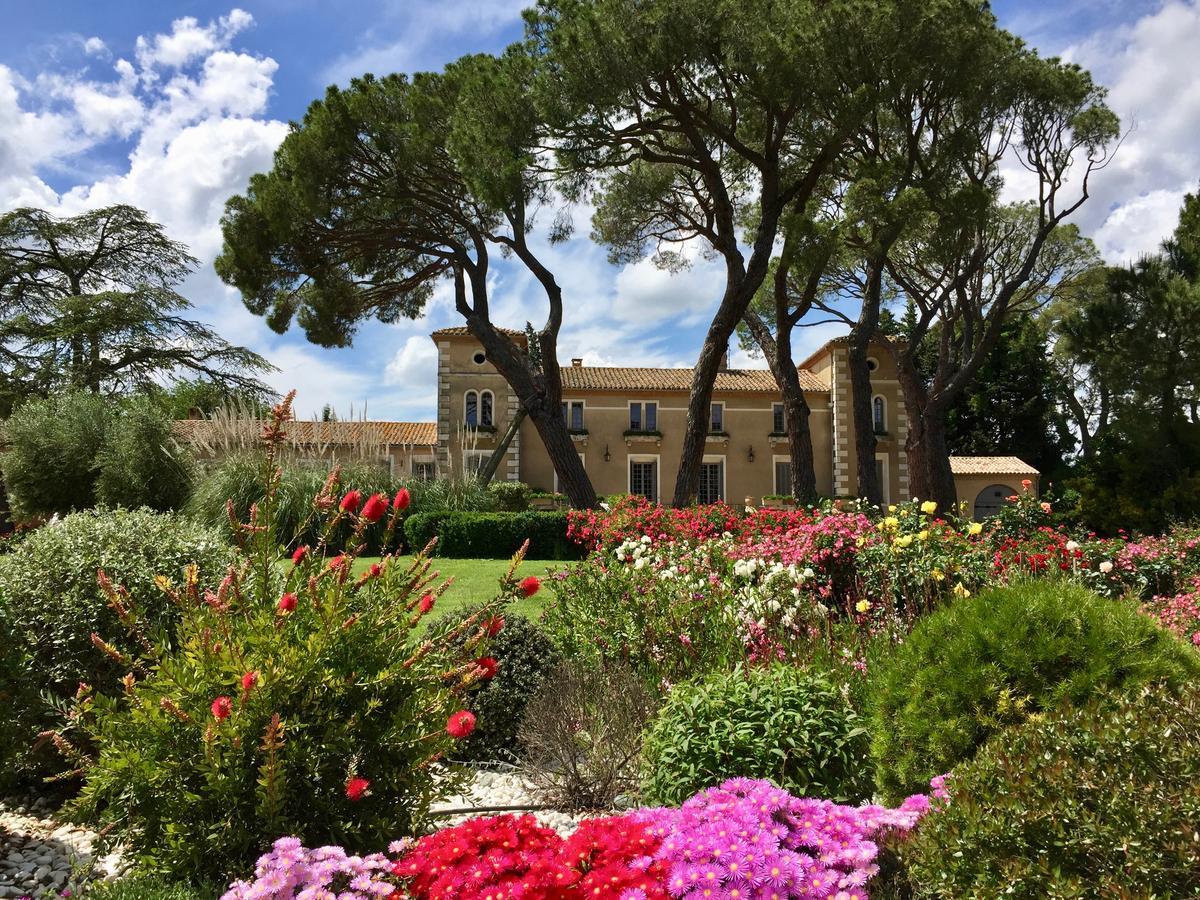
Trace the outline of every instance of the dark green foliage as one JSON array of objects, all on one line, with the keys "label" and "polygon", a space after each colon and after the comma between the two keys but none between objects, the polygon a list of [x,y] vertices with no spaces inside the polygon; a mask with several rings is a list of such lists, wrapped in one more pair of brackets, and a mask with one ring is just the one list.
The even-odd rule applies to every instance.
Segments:
[{"label": "dark green foliage", "polygon": [[59,699],[73,696],[79,683],[111,683],[129,671],[100,652],[91,642],[91,633],[99,633],[124,649],[133,648],[97,585],[97,571],[102,568],[114,582],[124,585],[143,612],[151,634],[170,631],[179,615],[153,581],[160,574],[178,582],[186,565],[197,563],[204,586],[216,586],[234,556],[218,533],[179,515],[123,510],[92,510],[73,514],[27,535],[17,551],[0,556],[0,620],[14,637],[3,645],[5,658],[24,660],[17,672],[0,671],[0,677],[16,675],[16,682],[0,683],[0,693],[10,698],[6,705],[15,758],[5,759],[0,767],[18,779],[62,769],[62,761],[47,751],[30,751],[35,736],[54,722],[50,709],[36,692],[44,691]]},{"label": "dark green foliage", "polygon": [[100,504],[130,508],[146,507],[160,511],[178,509],[185,503],[190,492],[194,461],[189,451],[177,442],[172,433],[173,420],[162,408],[148,398],[136,398],[127,402],[113,423],[96,459],[98,474],[95,493]]},{"label": "dark green foliage", "polygon": [[[515,762],[522,756],[518,738],[518,730],[530,699],[542,686],[547,676],[559,664],[559,655],[553,644],[538,626],[524,616],[509,614],[501,632],[489,642],[488,655],[495,659],[499,667],[495,677],[473,688],[467,696],[467,705],[478,718],[474,734],[455,748],[454,757],[461,760],[491,762]],[[431,632],[438,633],[448,630],[480,612],[481,606],[475,604],[455,611],[431,625]]]},{"label": "dark green foliage", "polygon": [[675,685],[648,731],[644,750],[645,768],[644,787],[649,803],[678,804],[697,792],[731,777],[764,778],[795,794],[856,803],[871,795],[867,732],[838,689],[827,680],[786,664],[710,675],[699,681]]},{"label": "dark green foliage", "polygon": [[412,548],[424,547],[433,536],[439,537],[436,554],[448,557],[471,558],[505,558],[515,553],[527,538],[530,542],[527,559],[580,559],[581,549],[566,537],[567,513],[559,511],[529,511],[520,513],[444,512],[416,513],[405,521],[406,541]]},{"label": "dark green foliage", "polygon": [[947,807],[928,816],[901,850],[908,874],[919,896],[951,898],[1032,897],[1180,897],[1200,895],[1200,843],[1195,835],[1200,816],[1200,692],[1193,685],[1181,694],[1155,687],[1115,701],[1094,700],[1081,708],[1066,707],[997,734],[970,763],[957,767],[948,783],[951,797]]},{"label": "dark green foliage", "polygon": [[0,461],[12,511],[18,520],[52,515],[90,507],[95,504],[96,458],[104,444],[114,416],[113,403],[98,395],[86,392],[71,392],[32,400],[21,405],[5,422],[5,436],[8,446]]},{"label": "dark green foliage", "polygon": [[1160,680],[1178,684],[1200,676],[1200,655],[1175,639],[1127,601],[1106,599],[1068,582],[1039,580],[996,589],[952,604],[919,622],[906,642],[881,663],[870,690],[872,746],[880,789],[889,800],[924,789],[930,778],[966,761],[996,732],[1065,701],[1080,703],[1099,692]]},{"label": "dark green foliage", "polygon": [[172,883],[155,878],[133,876],[110,882],[99,883],[83,890],[79,896],[84,900],[217,900],[222,891],[214,887],[203,887],[193,884]]},{"label": "dark green foliage", "polygon": [[523,512],[529,509],[531,493],[529,486],[520,482],[502,481],[493,481],[488,486],[488,493],[494,503],[494,508],[499,511],[514,512]]}]

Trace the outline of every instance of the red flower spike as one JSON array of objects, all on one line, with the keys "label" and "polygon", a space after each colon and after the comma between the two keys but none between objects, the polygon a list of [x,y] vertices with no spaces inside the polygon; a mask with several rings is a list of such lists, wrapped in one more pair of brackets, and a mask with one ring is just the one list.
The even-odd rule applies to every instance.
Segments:
[{"label": "red flower spike", "polygon": [[371,783],[368,779],[358,777],[353,777],[346,782],[345,791],[347,798],[354,802],[358,802],[366,795]]},{"label": "red flower spike", "polygon": [[230,698],[226,696],[219,696],[212,702],[211,709],[212,714],[217,721],[224,721],[229,717],[232,711],[232,702]]},{"label": "red flower spike", "polygon": [[410,493],[407,488],[402,487],[397,492],[394,499],[394,508],[402,512],[408,508],[411,502],[411,498]]},{"label": "red flower spike", "polygon": [[245,673],[241,679],[241,683],[243,691],[248,694],[256,685],[260,676],[257,671],[252,670]]},{"label": "red flower spike", "polygon": [[486,680],[490,680],[496,675],[499,668],[499,664],[495,658],[490,656],[484,656],[475,660],[475,664],[481,671],[481,677]]},{"label": "red flower spike", "polygon": [[310,550],[309,545],[303,545],[298,547],[297,547],[292,556],[293,565],[299,565],[307,556]]},{"label": "red flower spike", "polygon": [[344,512],[353,513],[357,512],[362,502],[362,494],[357,490],[349,490],[342,498],[339,505],[340,509]]},{"label": "red flower spike", "polygon": [[379,521],[384,515],[388,508],[388,499],[381,494],[377,493],[371,496],[362,507],[361,514],[362,518],[373,524]]},{"label": "red flower spike", "polygon": [[288,592],[282,595],[278,603],[278,611],[282,614],[288,614],[292,612],[296,609],[298,601],[297,594]]},{"label": "red flower spike", "polygon": [[458,740],[465,739],[475,730],[476,718],[474,714],[466,710],[462,710],[451,715],[447,721],[446,730],[449,735]]},{"label": "red flower spike", "polygon": [[434,608],[435,598],[430,594],[424,594],[419,601],[419,608],[421,613],[424,614],[429,612]]},{"label": "red flower spike", "polygon": [[520,582],[519,586],[522,593],[526,598],[531,597],[537,593],[540,588],[541,584],[540,580],[535,576],[528,576]]},{"label": "red flower spike", "polygon": [[496,616],[488,620],[485,624],[486,633],[488,637],[494,637],[500,633],[506,623],[504,617],[500,616]]}]

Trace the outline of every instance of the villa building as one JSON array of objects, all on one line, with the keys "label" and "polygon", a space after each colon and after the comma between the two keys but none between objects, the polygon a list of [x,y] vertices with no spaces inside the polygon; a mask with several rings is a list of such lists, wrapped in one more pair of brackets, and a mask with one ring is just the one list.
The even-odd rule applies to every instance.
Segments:
[{"label": "villa building", "polygon": [[[296,422],[289,430],[289,450],[300,459],[356,461],[383,465],[395,474],[422,478],[477,469],[495,451],[518,408],[518,399],[465,326],[433,332],[438,358],[437,423],[372,421]],[[672,495],[685,427],[692,372],[689,368],[591,367],[578,357],[562,367],[563,412],[580,458],[598,494],[637,493],[657,501]],[[773,377],[767,369],[732,369],[724,362],[716,379],[697,501],[760,504],[766,496],[790,494],[790,466],[783,405]],[[827,496],[856,496],[857,469],[846,338],[831,340],[797,367],[809,409],[818,493]],[[910,496],[905,446],[907,417],[892,358],[884,345],[870,352],[873,422],[877,443],[875,460],[884,499],[891,503]],[[1038,471],[1015,457],[954,457],[951,461],[960,502],[977,518],[992,513],[1028,479],[1037,489]],[[523,420],[494,477],[521,482],[543,491],[558,491],[557,475],[531,421]],[[178,432],[204,457],[215,458],[256,443],[259,428],[253,422],[190,420],[178,423]],[[510,331],[511,338],[522,343],[525,335]]]}]

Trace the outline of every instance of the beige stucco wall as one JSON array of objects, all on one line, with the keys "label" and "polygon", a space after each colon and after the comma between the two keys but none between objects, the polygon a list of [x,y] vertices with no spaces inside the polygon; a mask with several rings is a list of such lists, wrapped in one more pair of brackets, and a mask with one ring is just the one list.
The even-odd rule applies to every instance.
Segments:
[{"label": "beige stucco wall", "polygon": [[[474,338],[467,336],[435,337],[439,359],[439,386],[438,427],[440,455],[439,466],[456,474],[462,472],[465,463],[477,462],[479,458],[489,456],[503,435],[517,409],[517,400],[506,381],[486,357],[482,363],[475,362],[474,356],[483,349]],[[486,391],[492,391],[494,432],[468,429],[465,424],[466,394],[470,389],[482,395]],[[495,476],[497,480],[518,480],[520,476],[519,462],[524,436],[523,432],[511,445]]]},{"label": "beige stucco wall", "polygon": [[956,475],[954,479],[960,506],[967,517],[973,516],[975,502],[980,493],[991,485],[1004,485],[1010,495],[1019,495],[1022,491],[1021,481],[1028,478],[1032,483],[1031,490],[1036,496],[1039,492],[1040,484],[1038,475],[972,474],[974,475]]}]

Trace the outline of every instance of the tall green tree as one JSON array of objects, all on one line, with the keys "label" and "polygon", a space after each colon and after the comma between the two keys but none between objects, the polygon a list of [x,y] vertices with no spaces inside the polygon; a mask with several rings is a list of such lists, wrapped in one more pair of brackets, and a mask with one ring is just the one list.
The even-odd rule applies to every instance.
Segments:
[{"label": "tall green tree", "polygon": [[[370,317],[387,322],[421,315],[439,282],[451,282],[456,310],[516,394],[543,441],[565,493],[576,507],[593,507],[599,502],[572,442],[561,409],[562,386],[556,346],[565,311],[561,286],[529,240],[537,215],[552,199],[542,161],[545,135],[529,101],[529,58],[514,50],[503,57],[467,56],[438,73],[358,78],[345,89],[330,87],[322,100],[314,102],[277,151],[272,171],[252,177],[247,194],[230,199],[223,220],[224,248],[215,265],[221,278],[241,291],[247,307],[281,332],[296,318],[310,340],[325,346],[349,345],[360,322]],[[524,346],[492,320],[489,275],[493,254],[511,255],[531,274],[545,296],[548,316]],[[550,237],[564,238],[569,231],[565,220],[554,220]]]},{"label": "tall green tree", "polygon": [[133,206],[116,205],[61,219],[39,209],[21,208],[0,217],[0,374],[9,407],[22,397],[67,389],[112,393],[146,389],[162,381],[186,375],[201,375],[219,384],[242,389],[264,390],[256,375],[271,368],[263,358],[249,350],[229,344],[206,325],[183,315],[192,305],[177,289],[196,263],[183,245],[168,239],[162,227]]}]

